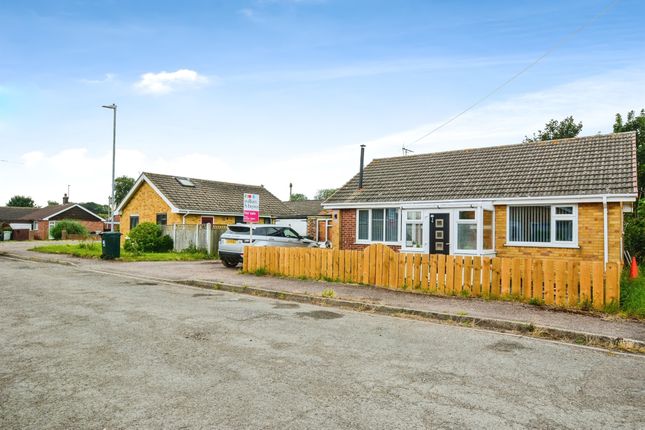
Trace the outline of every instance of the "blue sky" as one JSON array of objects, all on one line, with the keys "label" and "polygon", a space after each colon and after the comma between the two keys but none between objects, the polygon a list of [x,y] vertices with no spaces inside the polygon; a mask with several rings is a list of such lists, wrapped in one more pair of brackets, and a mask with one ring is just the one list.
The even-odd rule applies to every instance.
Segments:
[{"label": "blue sky", "polygon": [[376,1],[328,0],[170,1],[5,1],[0,9],[0,148],[0,204],[14,194],[29,194],[40,204],[59,199],[70,184],[72,200],[105,202],[109,193],[111,165],[111,114],[99,105],[118,103],[117,175],[137,176],[142,170],[236,182],[263,184],[281,198],[287,198],[289,181],[296,191],[312,196],[317,189],[340,186],[357,171],[359,144],[367,144],[367,159],[399,155],[404,144],[418,153],[519,142],[550,119],[573,115],[584,123],[583,134],[610,132],[615,113],[645,107],[645,30],[641,21],[645,13],[645,3],[637,0],[620,0],[608,12],[490,99],[433,135],[413,144],[418,137],[455,115],[544,53],[555,43],[600,12],[610,1]]}]

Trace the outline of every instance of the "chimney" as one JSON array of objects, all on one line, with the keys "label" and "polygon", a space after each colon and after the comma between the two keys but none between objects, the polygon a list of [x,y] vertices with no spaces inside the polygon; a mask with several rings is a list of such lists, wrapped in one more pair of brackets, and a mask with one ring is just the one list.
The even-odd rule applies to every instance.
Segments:
[{"label": "chimney", "polygon": [[359,146],[361,147],[360,161],[359,180],[358,188],[361,189],[363,188],[363,183],[364,163],[364,159],[365,145],[363,144]]},{"label": "chimney", "polygon": [[293,185],[291,182],[289,185],[289,200],[291,199],[292,193],[292,189]]},{"label": "chimney", "polygon": [[68,204],[69,202],[69,198],[67,194],[64,194],[63,198],[62,200],[63,204]]}]

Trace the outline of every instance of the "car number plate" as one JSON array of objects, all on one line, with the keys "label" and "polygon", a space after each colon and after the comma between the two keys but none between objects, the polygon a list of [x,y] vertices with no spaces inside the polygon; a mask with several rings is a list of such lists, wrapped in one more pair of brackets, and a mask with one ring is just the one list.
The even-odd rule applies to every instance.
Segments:
[{"label": "car number plate", "polygon": [[237,243],[237,240],[227,239],[226,242],[228,244],[233,244]]}]

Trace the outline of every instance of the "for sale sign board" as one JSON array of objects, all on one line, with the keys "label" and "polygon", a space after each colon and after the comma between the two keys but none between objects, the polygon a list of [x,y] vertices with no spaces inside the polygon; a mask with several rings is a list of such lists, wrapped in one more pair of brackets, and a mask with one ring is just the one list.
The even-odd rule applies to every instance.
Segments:
[{"label": "for sale sign board", "polygon": [[244,223],[259,223],[259,194],[244,194],[243,219]]}]

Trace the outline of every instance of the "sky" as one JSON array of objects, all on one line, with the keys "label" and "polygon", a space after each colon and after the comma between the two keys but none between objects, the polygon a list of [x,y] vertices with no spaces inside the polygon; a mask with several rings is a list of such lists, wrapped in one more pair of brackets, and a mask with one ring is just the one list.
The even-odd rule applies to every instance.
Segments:
[{"label": "sky", "polygon": [[[340,187],[358,171],[360,144],[366,144],[366,160],[401,155],[403,146],[419,153],[518,143],[550,121],[572,115],[584,124],[581,135],[611,132],[615,114],[645,108],[645,25],[645,3],[639,0],[447,1],[330,0],[126,1],[15,1],[0,1],[0,206],[17,194],[30,196],[40,205],[61,200],[69,185],[71,201],[107,203],[111,185],[112,112],[100,106],[117,103],[116,174],[137,177],[144,171],[247,184],[262,184],[281,199],[288,199],[289,187],[312,198],[318,189]],[[423,136],[481,99],[546,53],[542,60],[485,100],[433,134]]]}]

